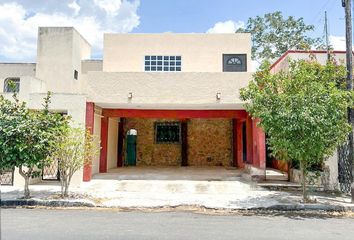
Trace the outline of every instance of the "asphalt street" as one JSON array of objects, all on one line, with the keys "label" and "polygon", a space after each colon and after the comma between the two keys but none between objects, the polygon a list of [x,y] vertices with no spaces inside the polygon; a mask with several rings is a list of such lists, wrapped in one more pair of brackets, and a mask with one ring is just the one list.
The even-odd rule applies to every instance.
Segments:
[{"label": "asphalt street", "polygon": [[354,219],[341,217],[331,218],[320,216],[303,217],[294,215],[284,216],[269,215],[265,216],[251,216],[229,215],[225,216],[178,212],[163,212],[157,213],[135,212],[125,212],[101,210],[21,209],[1,209],[1,240],[21,239],[52,240],[67,239],[84,240],[99,239],[119,239],[130,240],[149,239],[153,240],[172,239],[180,240],[199,239],[207,240],[228,239],[298,239],[322,240],[328,239],[354,240]]}]

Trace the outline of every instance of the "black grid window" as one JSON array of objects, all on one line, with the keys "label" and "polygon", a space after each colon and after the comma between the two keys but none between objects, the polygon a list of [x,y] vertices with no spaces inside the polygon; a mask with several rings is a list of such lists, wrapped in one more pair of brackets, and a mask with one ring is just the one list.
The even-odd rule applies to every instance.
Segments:
[{"label": "black grid window", "polygon": [[4,81],[4,87],[3,92],[6,93],[19,92],[20,88],[20,78],[6,78]]},{"label": "black grid window", "polygon": [[144,61],[144,70],[147,71],[154,71],[158,72],[169,71],[177,72],[181,71],[181,67],[182,65],[181,60],[181,56],[162,56],[158,55],[160,56],[145,56]]},{"label": "black grid window", "polygon": [[158,143],[180,143],[181,130],[180,123],[178,122],[156,122],[155,125],[155,142]]}]

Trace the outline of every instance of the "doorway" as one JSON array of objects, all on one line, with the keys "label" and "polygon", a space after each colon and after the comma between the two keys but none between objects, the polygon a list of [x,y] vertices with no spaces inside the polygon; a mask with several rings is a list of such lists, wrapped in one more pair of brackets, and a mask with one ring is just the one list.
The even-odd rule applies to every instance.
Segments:
[{"label": "doorway", "polygon": [[137,134],[137,130],[133,129],[129,129],[131,130],[128,130],[126,140],[126,164],[124,165],[129,166],[136,166],[136,152]]}]

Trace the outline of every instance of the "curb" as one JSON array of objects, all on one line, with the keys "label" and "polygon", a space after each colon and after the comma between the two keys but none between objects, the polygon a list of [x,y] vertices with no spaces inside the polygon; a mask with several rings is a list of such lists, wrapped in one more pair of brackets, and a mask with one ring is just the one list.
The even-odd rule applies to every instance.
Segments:
[{"label": "curb", "polygon": [[82,201],[77,201],[57,200],[50,200],[30,199],[17,199],[15,200],[1,200],[0,202],[0,206],[3,207],[7,207],[28,206],[37,206],[56,207],[95,207],[97,206],[93,203]]},{"label": "curb", "polygon": [[264,208],[257,208],[261,210],[284,211],[315,211],[336,212],[354,212],[354,206],[331,205],[319,204],[276,204],[278,205],[274,205]]},{"label": "curb", "polygon": [[[354,206],[329,205],[321,204],[277,204],[266,207],[237,208],[212,208],[201,205],[195,206],[194,207],[224,211],[236,210],[240,211],[244,210],[247,211],[308,211],[339,212],[354,212]],[[52,200],[30,199],[18,199],[14,200],[0,200],[0,207],[19,207],[34,206],[57,207],[83,207],[94,208],[94,207],[107,209],[112,208],[122,208],[132,210],[137,210],[142,208],[141,206],[131,207],[127,208],[118,206],[107,206],[97,205],[92,202],[76,200],[71,201],[65,200]],[[176,208],[176,206],[161,206],[157,207],[142,207],[145,209],[155,210],[162,209],[167,207]],[[178,207],[185,207],[187,208],[191,206],[187,205],[180,205]]]}]

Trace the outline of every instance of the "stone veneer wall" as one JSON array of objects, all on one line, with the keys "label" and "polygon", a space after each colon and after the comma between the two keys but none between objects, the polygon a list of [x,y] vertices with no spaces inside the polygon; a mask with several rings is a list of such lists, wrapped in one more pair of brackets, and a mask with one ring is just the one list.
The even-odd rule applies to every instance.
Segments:
[{"label": "stone veneer wall", "polygon": [[[124,125],[124,129],[125,133],[130,129],[137,129],[137,165],[144,166],[181,166],[181,144],[155,144],[154,133],[154,123],[157,121],[177,121],[179,120],[167,119],[149,119],[129,118],[125,120]],[[124,146],[124,155],[126,150],[126,146]]]},{"label": "stone veneer wall", "polygon": [[191,119],[188,123],[188,165],[193,166],[232,166],[232,121],[229,119]]},{"label": "stone veneer wall", "polygon": [[[188,165],[193,166],[232,166],[232,121],[229,119],[190,119],[188,122]],[[124,130],[125,134],[129,129],[137,129],[137,166],[181,166],[181,144],[155,144],[154,137],[154,123],[157,121],[179,121],[172,119],[149,119],[129,118],[124,121]],[[125,145],[123,149],[127,149]]]}]

